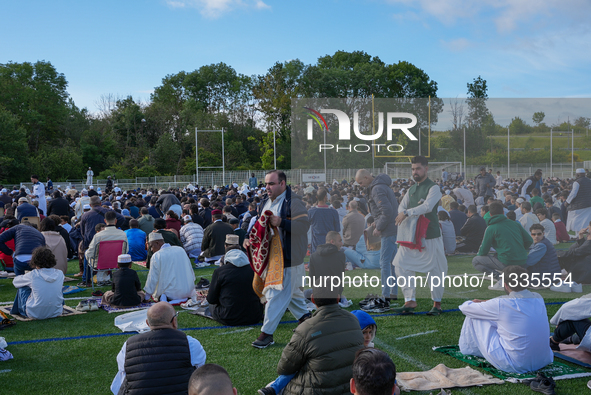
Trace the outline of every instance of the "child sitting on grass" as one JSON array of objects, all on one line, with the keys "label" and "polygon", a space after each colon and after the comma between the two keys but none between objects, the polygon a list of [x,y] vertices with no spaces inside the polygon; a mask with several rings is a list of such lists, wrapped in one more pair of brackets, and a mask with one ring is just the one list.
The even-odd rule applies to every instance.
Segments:
[{"label": "child sitting on grass", "polygon": [[562,242],[566,242],[570,241],[570,237],[566,229],[564,222],[562,222],[560,218],[560,214],[556,213],[555,212],[552,216],[552,220],[554,224],[556,231],[556,238],[559,243]]},{"label": "child sitting on grass", "polygon": [[119,269],[113,272],[112,290],[104,293],[101,303],[103,305],[110,305],[114,307],[130,307],[139,305],[143,300],[146,294],[142,290],[140,281],[136,272],[130,268],[132,264],[132,260],[130,254],[122,254],[118,256],[118,265]]},{"label": "child sitting on grass", "polygon": [[364,347],[374,347],[373,341],[375,337],[377,330],[377,325],[375,321],[367,312],[360,310],[354,310],[350,312],[357,317],[364,337]]},{"label": "child sitting on grass", "polygon": [[17,289],[17,294],[13,305],[10,314],[14,315],[16,314],[38,320],[57,317],[62,314],[64,301],[62,291],[64,276],[61,270],[55,269],[56,263],[56,258],[49,248],[45,247],[38,247],[32,252],[32,256],[29,265],[34,269],[22,275],[14,277],[13,284]]}]

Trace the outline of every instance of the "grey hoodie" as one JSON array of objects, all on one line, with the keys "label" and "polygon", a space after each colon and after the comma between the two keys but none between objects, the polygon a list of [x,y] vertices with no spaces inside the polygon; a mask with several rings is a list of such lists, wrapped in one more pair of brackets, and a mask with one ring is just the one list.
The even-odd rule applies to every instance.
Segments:
[{"label": "grey hoodie", "polygon": [[139,228],[147,234],[151,233],[154,229],[154,218],[149,214],[143,214],[138,220],[139,224]]}]

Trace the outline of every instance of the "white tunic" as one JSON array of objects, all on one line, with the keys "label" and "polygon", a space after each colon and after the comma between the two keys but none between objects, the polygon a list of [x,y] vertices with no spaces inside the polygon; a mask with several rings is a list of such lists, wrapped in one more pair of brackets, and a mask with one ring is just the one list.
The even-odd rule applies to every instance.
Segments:
[{"label": "white tunic", "polygon": [[94,172],[92,170],[88,170],[86,174],[87,174],[87,180],[86,184],[89,186],[92,185]]},{"label": "white tunic", "polygon": [[[557,325],[566,320],[576,321],[586,319],[591,317],[591,294],[587,294],[579,298],[569,301],[561,306],[557,313],[551,318],[550,323],[553,325]],[[587,330],[586,334],[577,347],[586,351],[591,352],[591,331]]]},{"label": "white tunic", "polygon": [[44,215],[47,215],[47,211],[45,193],[45,189],[44,185],[40,182],[39,182],[33,185],[33,187],[32,195],[36,197],[33,199],[39,201],[39,209],[41,209],[42,210]]},{"label": "white tunic", "polygon": [[483,357],[494,366],[502,371],[514,373],[523,373],[537,370],[553,362],[553,353],[549,346],[549,328],[546,309],[543,298],[539,294],[525,290],[478,303],[470,301],[465,302],[459,307],[466,317],[462,329],[459,342],[460,350],[463,354]]},{"label": "white tunic", "polygon": [[152,256],[150,268],[144,289],[146,293],[158,298],[164,293],[169,300],[189,298],[195,294],[195,275],[190,261],[185,251],[182,247],[174,246],[165,243],[160,250]]}]

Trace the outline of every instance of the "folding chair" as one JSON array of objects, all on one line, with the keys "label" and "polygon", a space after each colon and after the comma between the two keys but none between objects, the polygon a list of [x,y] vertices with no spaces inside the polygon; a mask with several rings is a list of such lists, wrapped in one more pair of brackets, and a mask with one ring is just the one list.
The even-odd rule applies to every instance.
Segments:
[{"label": "folding chair", "polygon": [[21,223],[23,223],[26,221],[27,221],[33,225],[36,225],[38,230],[40,227],[40,218],[36,216],[32,216],[30,217],[24,217],[21,219]]},{"label": "folding chair", "polygon": [[94,272],[105,272],[118,269],[118,256],[125,253],[127,246],[127,242],[120,240],[112,240],[110,241],[100,241],[96,249],[93,258],[88,263],[91,277],[90,280],[94,292]]}]

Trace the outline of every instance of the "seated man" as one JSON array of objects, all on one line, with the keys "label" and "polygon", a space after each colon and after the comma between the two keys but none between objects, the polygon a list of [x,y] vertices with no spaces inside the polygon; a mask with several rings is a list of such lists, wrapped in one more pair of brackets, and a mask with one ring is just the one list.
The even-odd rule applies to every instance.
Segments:
[{"label": "seated man", "polygon": [[224,248],[224,244],[227,234],[234,234],[233,228],[228,224],[222,221],[222,211],[217,209],[212,211],[212,215],[213,223],[205,229],[201,246],[201,256],[204,258],[205,262],[210,262],[212,263],[219,260],[225,252]]},{"label": "seated man", "polygon": [[188,395],[237,395],[237,389],[231,385],[232,383],[228,373],[223,367],[215,364],[206,364],[195,370],[189,381]]},{"label": "seated man", "polygon": [[190,258],[197,258],[201,252],[201,247],[203,236],[203,229],[200,225],[193,222],[193,218],[189,215],[185,215],[184,219],[185,223],[182,227],[180,231],[180,237],[183,247]]},{"label": "seated man", "polygon": [[[527,270],[530,275],[530,284],[534,287],[543,286],[547,286],[548,278],[552,284],[555,278],[560,278],[561,270],[555,248],[552,244],[544,235],[544,228],[542,224],[533,224],[530,230],[533,243],[530,247],[526,263]],[[565,283],[557,285],[554,284],[550,286],[550,290],[558,292],[571,292],[570,287]],[[535,277],[539,279],[540,283],[538,285]]]},{"label": "seated man", "polygon": [[[577,241],[566,251],[558,251],[558,257],[561,268],[572,274],[571,280],[579,284],[576,288],[580,287],[580,283],[591,283],[591,222],[588,227],[579,231]],[[582,292],[582,287],[581,290],[576,292]]]},{"label": "seated man", "polygon": [[152,295],[155,300],[166,301],[170,300],[173,301],[190,298],[196,303],[195,276],[190,260],[182,247],[174,246],[164,242],[162,234],[155,232],[149,234],[149,244],[150,248],[153,253],[152,262],[144,288],[146,294],[144,299],[149,300]]},{"label": "seated man", "polygon": [[463,303],[459,308],[466,317],[461,332],[459,341],[460,351],[464,354],[482,357],[498,369],[512,373],[523,373],[538,370],[553,362],[553,353],[548,343],[547,337],[549,332],[546,309],[543,298],[539,294],[531,292],[521,285],[520,281],[527,272],[524,268],[517,266],[508,266],[503,271],[503,285],[507,295],[484,301],[477,299]]},{"label": "seated man", "polygon": [[550,338],[550,346],[552,350],[560,351],[559,343],[572,344],[580,345],[577,348],[591,353],[591,331],[589,331],[591,324],[590,316],[591,318],[591,295],[588,294],[582,297],[571,300],[561,306],[557,313],[550,319],[550,324],[556,325],[553,335]]},{"label": "seated man", "polygon": [[112,290],[105,292],[103,295],[101,304],[106,305],[110,305],[114,307],[125,307],[136,306],[143,302],[145,294],[141,289],[141,284],[137,273],[131,268],[132,262],[132,257],[128,254],[123,254],[118,256],[118,270],[113,272]]},{"label": "seated man", "polygon": [[559,213],[555,213],[553,214],[552,215],[552,221],[553,221],[556,232],[556,234],[557,242],[561,243],[570,241],[570,237],[566,229],[566,228],[565,224],[561,221]]},{"label": "seated man", "polygon": [[[492,273],[495,279],[499,278],[499,271],[502,271],[505,267],[515,265],[523,267],[526,263],[528,248],[534,242],[527,231],[522,227],[520,223],[507,219],[503,214],[503,207],[501,203],[497,202],[493,202],[490,206],[491,217],[488,222],[488,226],[485,232],[483,240],[477,255],[473,259],[472,263],[475,269],[488,274]],[[500,280],[493,286],[488,289],[501,291],[504,289]],[[495,255],[488,255],[491,246],[496,250]]]},{"label": "seated man", "polygon": [[470,205],[467,210],[467,217],[469,217],[460,231],[461,235],[465,237],[464,242],[456,246],[456,250],[459,252],[469,252],[467,253],[477,252],[482,242],[487,226],[486,222],[481,216],[477,214],[476,205]]},{"label": "seated man", "polygon": [[130,229],[126,230],[125,232],[128,242],[129,255],[131,255],[132,261],[145,261],[147,257],[146,244],[146,234],[143,230],[139,229],[139,223],[137,219],[132,219],[129,221]]},{"label": "seated man", "polygon": [[[290,341],[283,351],[277,370],[281,380],[276,380],[275,384],[260,390],[259,394],[276,394],[284,386],[283,394],[300,394],[305,393],[326,394],[343,394],[348,392],[355,352],[363,348],[364,340],[357,318],[349,312],[340,308],[338,304],[342,287],[331,290],[331,285],[326,283],[326,287],[313,287],[312,301],[317,305],[318,309],[314,315],[302,323],[296,328]],[[340,266],[332,268],[325,266],[318,275],[327,275],[342,276],[343,271]],[[281,388],[273,387],[281,381]],[[318,284],[318,278],[312,281]]]},{"label": "seated man", "polygon": [[241,252],[238,235],[226,235],[226,253],[222,259],[222,264],[213,273],[207,297],[211,318],[225,325],[253,325],[261,321],[263,317],[264,306],[254,291],[252,285],[254,272],[250,266],[249,260],[245,253]]},{"label": "seated man", "polygon": [[[90,243],[88,248],[85,253],[85,257],[87,261],[92,267],[96,267],[96,263],[94,261],[96,251],[101,241],[121,240],[125,241],[125,248],[123,253],[127,253],[129,247],[127,243],[127,237],[124,231],[116,228],[117,218],[115,211],[109,210],[104,216],[104,220],[106,224],[105,229],[95,234]],[[79,283],[78,286],[89,286],[92,277],[90,274],[90,268],[87,266],[85,270],[87,271],[87,283],[83,282]],[[106,281],[106,278],[97,279],[97,282],[102,282]]]},{"label": "seated man", "polygon": [[[365,269],[380,269],[380,262],[379,264],[381,245],[381,238],[377,238],[376,243],[366,243],[365,236],[367,233],[368,235],[375,229],[370,225],[375,221],[371,215],[367,220],[368,227],[362,234],[354,249],[346,248],[344,251],[347,261],[352,264],[353,268],[358,267]],[[356,203],[355,201],[350,203]]]},{"label": "seated man", "polygon": [[548,218],[548,212],[545,208],[541,208],[534,211],[539,220],[539,223],[543,226],[544,230],[544,234],[545,238],[549,240],[552,245],[558,244],[556,237],[556,229],[553,222]]},{"label": "seated man", "polygon": [[187,393],[189,380],[195,369],[205,363],[206,354],[199,341],[178,330],[177,314],[171,305],[163,301],[150,307],[147,312],[147,321],[150,331],[130,337],[123,345],[117,357],[118,372],[113,381],[110,388],[114,395],[120,394],[145,393],[149,390],[149,394]]},{"label": "seated man", "polygon": [[534,223],[539,223],[539,220],[537,216],[531,212],[533,206],[528,202],[523,202],[521,205],[521,209],[522,217],[518,219],[524,229],[528,231]]},{"label": "seated man", "polygon": [[353,395],[400,395],[400,389],[396,384],[396,368],[392,360],[386,352],[372,348],[365,348],[360,350],[356,354],[352,369],[352,377],[350,381],[350,390]]}]

